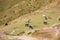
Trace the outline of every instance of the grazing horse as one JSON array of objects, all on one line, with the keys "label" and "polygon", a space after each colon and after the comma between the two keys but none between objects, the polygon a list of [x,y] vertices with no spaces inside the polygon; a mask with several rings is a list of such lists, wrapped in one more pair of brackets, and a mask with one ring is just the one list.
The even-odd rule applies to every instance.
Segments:
[{"label": "grazing horse", "polygon": [[49,18],[45,15],[42,16],[46,19],[44,20],[46,20]]},{"label": "grazing horse", "polygon": [[25,26],[28,27],[29,25],[30,24],[26,23]]},{"label": "grazing horse", "polygon": [[47,20],[52,18],[49,16],[43,15],[44,19]]},{"label": "grazing horse", "polygon": [[33,29],[33,27],[34,26],[30,25],[29,28]]},{"label": "grazing horse", "polygon": [[46,25],[49,23],[44,21],[43,23]]},{"label": "grazing horse", "polygon": [[60,18],[57,19],[60,20]]},{"label": "grazing horse", "polygon": [[9,24],[7,23],[4,25],[7,26]]},{"label": "grazing horse", "polygon": [[33,29],[33,26],[29,24],[25,24],[25,26],[30,28]]}]

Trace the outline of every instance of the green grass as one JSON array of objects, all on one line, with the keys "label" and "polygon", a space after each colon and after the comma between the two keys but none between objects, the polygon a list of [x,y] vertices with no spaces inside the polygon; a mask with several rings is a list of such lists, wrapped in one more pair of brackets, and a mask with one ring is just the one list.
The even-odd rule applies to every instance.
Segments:
[{"label": "green grass", "polygon": [[[9,22],[19,17],[32,12],[37,10],[44,6],[48,5],[48,4],[52,3],[53,0],[34,0],[36,1],[30,0],[8,0],[10,1],[5,0],[4,2],[3,0],[1,7],[2,5],[2,11],[3,9],[2,13],[0,13],[1,14],[0,21],[0,25],[4,25],[4,24]],[[16,5],[17,5],[17,6],[16,7]],[[4,13],[4,14],[3,15],[3,13]]]},{"label": "green grass", "polygon": [[[32,14],[30,19],[31,19],[30,24],[34,26],[34,29],[33,30],[35,29],[38,29],[39,28],[49,27],[55,23],[57,22],[60,22],[58,19],[60,17],[60,11],[59,12],[60,8],[56,7],[44,11],[45,11],[40,13],[40,12],[36,13],[36,15],[33,16]],[[0,30],[3,30],[0,32],[5,31],[5,33],[10,34],[14,30],[15,32],[14,32],[14,35],[16,35],[20,33],[23,32],[23,31],[26,32],[26,31],[29,31],[32,30],[32,29],[29,28],[27,27],[25,27],[25,20],[24,19],[23,20],[17,20],[17,21],[20,21],[15,24],[15,23],[13,23],[15,25],[3,27],[3,29],[0,29]],[[14,8],[10,9],[6,12],[7,16],[9,16],[9,17],[7,17],[8,20],[5,19],[5,21],[11,20],[12,19],[13,20],[13,18],[10,19],[11,16],[18,16],[18,15],[12,13],[12,15],[10,14],[12,10],[13,11],[13,10],[18,10],[19,11],[19,9],[18,8],[14,9]],[[51,17],[51,19],[45,20],[44,17],[42,15],[46,15],[48,17],[48,16]],[[48,25],[43,24],[44,21],[47,21],[48,22]],[[25,12],[25,14],[27,9],[22,12],[23,13]],[[24,33],[24,35],[29,35],[27,33]],[[28,17],[25,17],[25,18],[28,18]],[[7,13],[9,13],[9,15]],[[3,40],[2,38],[1,40]],[[9,40],[8,38],[7,40]],[[21,4],[20,4],[21,5]],[[19,7],[20,7],[20,6]],[[24,6],[25,7],[25,6]],[[60,7],[60,6],[59,7]],[[34,9],[35,10],[35,9]],[[28,12],[27,13],[28,13]],[[19,14],[19,13],[18,13]],[[10,15],[10,16],[9,15]],[[27,15],[28,16],[28,15]],[[30,16],[30,15],[29,15]],[[4,22],[4,21],[3,21]],[[23,34],[22,34],[23,35]],[[15,39],[14,40],[15,40]]]},{"label": "green grass", "polygon": [[[52,25],[57,22],[60,22],[58,19],[60,16],[60,15],[56,16],[56,14],[59,14],[58,12],[60,11],[53,11],[58,8],[53,8],[55,9],[51,9],[44,11],[46,12],[36,14],[36,15],[31,17],[30,20],[31,18],[30,24],[34,26],[34,29],[46,27],[50,27]],[[15,34],[17,34],[21,32],[31,30],[30,28],[26,27],[25,26],[25,20],[23,19],[24,20],[19,20],[19,22],[17,22],[17,23],[13,25],[8,27],[4,27],[4,29],[3,30],[9,34],[10,33],[14,30],[16,31]],[[52,18],[51,19],[45,20],[43,16],[41,15],[45,14],[48,18],[48,16]],[[43,24],[44,21],[47,21],[48,23],[48,25]],[[60,8],[59,7],[59,9],[60,9]],[[57,12],[58,13],[56,13],[56,12]]]}]

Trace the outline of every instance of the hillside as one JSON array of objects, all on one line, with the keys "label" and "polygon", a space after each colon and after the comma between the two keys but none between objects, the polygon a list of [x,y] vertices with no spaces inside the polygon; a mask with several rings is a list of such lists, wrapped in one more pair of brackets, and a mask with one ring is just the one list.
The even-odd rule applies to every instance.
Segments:
[{"label": "hillside", "polygon": [[[1,21],[2,25],[1,23],[2,26],[0,26],[0,40],[60,40],[60,0],[24,0],[14,5],[9,9],[5,10],[2,12],[0,13],[5,13],[0,15],[3,17],[1,20],[3,21]],[[4,16],[7,15],[5,18],[2,16]]]},{"label": "hillside", "polygon": [[36,9],[40,9],[40,8],[49,4],[53,2],[55,0],[0,0],[0,25],[3,25],[11,21],[12,20],[13,20],[21,16],[32,12],[38,10]]}]

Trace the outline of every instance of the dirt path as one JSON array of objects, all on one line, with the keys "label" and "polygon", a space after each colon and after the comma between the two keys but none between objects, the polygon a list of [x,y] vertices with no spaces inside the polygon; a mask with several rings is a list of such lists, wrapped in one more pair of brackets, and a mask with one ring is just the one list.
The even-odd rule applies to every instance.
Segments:
[{"label": "dirt path", "polygon": [[[7,37],[9,39],[14,39],[15,38],[25,40],[38,40],[38,39],[33,37],[27,36],[17,36],[7,35],[3,33],[0,33],[0,37]],[[54,40],[57,36],[58,37],[60,29],[56,29],[58,28],[54,26],[59,25],[60,25],[60,23],[55,23],[57,24],[53,24],[50,28],[42,28],[43,30],[50,29],[54,31],[55,33]],[[48,39],[44,38],[46,39],[42,39],[45,40],[50,40]]]},{"label": "dirt path", "polygon": [[37,38],[26,36],[8,36],[9,39],[18,38],[16,39],[27,40],[39,40]]},{"label": "dirt path", "polygon": [[16,36],[8,35],[1,33],[0,32],[0,37],[4,38],[13,39],[18,38],[16,39],[27,40],[38,40],[38,39],[33,37],[27,36]]}]

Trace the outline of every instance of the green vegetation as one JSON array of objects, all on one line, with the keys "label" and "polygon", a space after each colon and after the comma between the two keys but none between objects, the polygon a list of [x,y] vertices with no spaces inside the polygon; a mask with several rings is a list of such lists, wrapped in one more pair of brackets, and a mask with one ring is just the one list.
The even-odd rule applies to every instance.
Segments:
[{"label": "green vegetation", "polygon": [[[60,22],[58,19],[60,16],[60,14],[58,13],[60,9],[60,8],[56,7],[46,10],[45,11],[40,13],[40,10],[39,12],[35,12],[35,15],[30,15],[31,17],[30,16],[31,21],[30,19],[30,24],[34,26],[33,27],[34,29],[46,27],[50,27],[52,25],[57,22]],[[21,32],[31,30],[29,27],[25,27],[25,21],[30,17],[24,17],[23,15],[22,19],[17,19],[19,20],[15,23],[11,23],[13,24],[14,24],[14,25],[7,27],[9,26],[5,27],[3,27],[5,28],[0,30],[2,30],[9,34],[14,30],[17,32],[13,33],[16,35],[20,33]],[[44,15],[46,15],[46,17],[49,17],[48,20],[45,20],[43,16]],[[48,23],[48,25],[46,25],[42,22],[47,21]],[[28,14],[27,16],[29,16]],[[59,5],[58,4],[58,6],[59,6]],[[58,10],[58,11],[57,12],[57,10]],[[37,15],[37,13],[38,13],[38,14]],[[59,16],[56,16],[57,15]]]},{"label": "green vegetation", "polygon": [[6,1],[3,0],[1,4],[2,8],[0,9],[3,10],[0,14],[0,25],[4,24],[3,25],[6,23],[10,22],[10,21],[15,19],[21,16],[32,12],[39,9],[44,6],[49,4],[52,3],[53,0],[34,0],[36,1],[32,0],[7,0],[9,1],[5,0]]},{"label": "green vegetation", "polygon": [[[50,33],[47,33],[47,35],[44,34],[45,35],[41,34],[40,35],[39,34],[37,35],[37,33],[35,34],[33,33],[32,35],[31,30],[35,31],[35,29],[44,28],[44,27],[49,27],[52,26],[54,23],[57,23],[60,22],[58,19],[58,18],[60,18],[60,5],[57,4],[56,6],[49,8],[48,7],[50,7],[50,6],[47,7],[47,9],[45,9],[45,6],[49,5],[51,3],[53,4],[53,0],[36,0],[34,1],[34,0],[9,0],[8,2],[7,0],[4,1],[2,3],[3,5],[1,6],[3,8],[1,9],[1,13],[0,13],[1,15],[0,15],[1,17],[0,17],[0,25],[5,25],[4,26],[0,28],[0,32],[4,32],[5,34],[7,34],[7,35],[19,35],[20,37],[21,35],[32,36],[33,35],[33,36],[36,36],[37,35],[37,36],[41,36],[42,35],[42,36],[48,36],[49,35],[50,38]],[[30,19],[30,23],[29,24],[32,25],[33,29],[30,29],[30,28],[25,26],[26,22],[27,19]],[[19,39],[6,39],[6,40],[19,40]],[[45,15],[47,17],[47,20],[45,20],[45,17],[43,15]],[[0,38],[0,40],[5,40],[5,39],[2,38]],[[8,22],[12,21],[10,25]],[[44,22],[47,22],[47,25],[46,24],[44,24]],[[15,19],[17,18],[17,20],[16,21],[14,20]],[[28,14],[25,16],[25,14]],[[20,18],[19,20],[18,18]],[[59,25],[58,27],[60,27]],[[41,10],[41,9],[43,9]],[[36,10],[38,10],[36,11]],[[41,11],[43,11],[41,12]],[[30,14],[30,13],[32,13]],[[6,8],[5,8],[6,7]],[[28,13],[29,13],[29,14]],[[29,32],[30,31],[30,32]],[[34,35],[33,34],[34,34]]]}]

